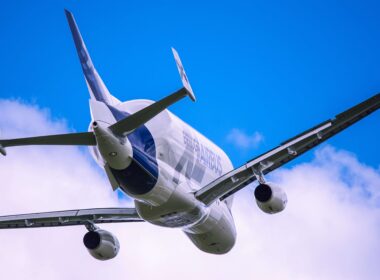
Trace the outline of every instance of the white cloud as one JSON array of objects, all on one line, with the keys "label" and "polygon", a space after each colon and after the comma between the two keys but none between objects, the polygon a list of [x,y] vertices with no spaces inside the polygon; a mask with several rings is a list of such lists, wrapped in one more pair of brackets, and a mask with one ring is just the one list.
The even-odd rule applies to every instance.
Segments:
[{"label": "white cloud", "polygon": [[245,150],[249,149],[256,148],[262,143],[264,139],[263,135],[259,132],[254,132],[254,133],[250,135],[241,130],[237,128],[233,128],[228,134],[227,136],[227,140],[230,144],[231,143],[237,147],[237,148]]},{"label": "white cloud", "polygon": [[[0,230],[0,263],[3,279],[121,279],[291,279],[377,279],[380,272],[378,261],[380,257],[380,175],[378,170],[360,163],[354,155],[328,146],[317,151],[312,162],[274,172],[270,179],[283,186],[289,197],[288,208],[282,213],[270,216],[259,211],[254,203],[252,190],[248,188],[237,195],[233,211],[237,223],[238,237],[236,246],[230,253],[220,256],[208,255],[198,250],[181,231],[161,228],[146,223],[109,225],[102,226],[118,236],[122,246],[119,256],[113,260],[100,262],[89,256],[81,242],[85,231],[83,227],[13,230]],[[81,150],[74,148],[19,147],[8,149],[8,156],[0,159],[0,174],[1,182],[0,215],[28,212],[125,205],[112,192],[111,188],[102,174]],[[65,131],[64,121],[50,121],[49,114],[35,106],[30,106],[14,101],[0,101],[2,115],[0,126],[18,135],[48,133]],[[25,119],[34,121],[26,123]]]}]

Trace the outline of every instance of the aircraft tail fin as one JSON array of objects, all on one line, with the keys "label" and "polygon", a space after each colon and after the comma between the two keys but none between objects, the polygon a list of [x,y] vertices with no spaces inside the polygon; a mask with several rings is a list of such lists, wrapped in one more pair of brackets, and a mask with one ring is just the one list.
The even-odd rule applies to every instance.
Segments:
[{"label": "aircraft tail fin", "polygon": [[185,71],[178,53],[173,47],[172,50],[175,60],[177,66],[181,79],[183,86],[187,91],[188,95],[191,99],[193,101],[197,100],[196,99],[190,84]]},{"label": "aircraft tail fin", "polygon": [[91,98],[108,104],[115,105],[120,102],[118,99],[111,95],[94,66],[91,59],[81,35],[78,27],[75,21],[73,14],[69,11],[65,9],[65,12],[68,22],[73,38],[80,61],[81,65],[85,78],[91,97]]}]

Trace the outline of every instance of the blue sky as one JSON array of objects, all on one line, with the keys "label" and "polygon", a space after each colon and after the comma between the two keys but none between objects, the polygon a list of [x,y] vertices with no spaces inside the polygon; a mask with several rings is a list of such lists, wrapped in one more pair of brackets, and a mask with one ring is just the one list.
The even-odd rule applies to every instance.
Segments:
[{"label": "blue sky", "polygon": [[[49,108],[53,117],[66,119],[70,127],[78,131],[87,130],[89,121],[88,94],[63,10],[67,8],[73,12],[96,67],[111,92],[122,100],[141,98],[157,100],[177,89],[180,82],[170,49],[173,45],[179,52],[198,100],[195,104],[186,99],[170,109],[223,148],[237,165],[324,120],[371,96],[380,91],[380,32],[379,3],[375,1],[319,1],[312,3],[305,1],[162,1],[116,1],[110,2],[90,1],[9,1],[3,5],[0,20],[1,51],[0,56],[1,65],[0,72],[1,98],[17,98]],[[380,115],[376,113],[328,142],[335,146],[353,152],[364,162],[375,167],[379,165],[377,147],[380,137]],[[260,132],[265,141],[255,148],[240,149],[228,142],[228,135],[235,128],[250,135]],[[298,162],[312,158],[310,154],[302,157]]]}]

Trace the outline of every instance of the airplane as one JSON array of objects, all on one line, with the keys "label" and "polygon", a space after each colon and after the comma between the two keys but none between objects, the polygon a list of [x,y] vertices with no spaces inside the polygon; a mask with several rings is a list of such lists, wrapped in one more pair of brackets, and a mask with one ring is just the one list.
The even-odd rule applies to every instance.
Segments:
[{"label": "airplane", "polygon": [[198,249],[211,254],[225,254],[233,248],[236,240],[236,230],[231,210],[234,194],[255,181],[257,185],[254,191],[254,198],[258,206],[264,213],[273,214],[283,211],[287,203],[287,196],[283,189],[265,179],[265,175],[275,170],[330,138],[380,108],[380,93],[357,105],[283,142],[276,147],[248,161],[238,168],[234,168],[229,158],[222,149],[167,109],[171,105],[187,97],[194,101],[196,99],[177,51],[173,47],[172,50],[183,86],[175,92],[156,102],[148,100],[131,100],[123,102],[111,95],[94,66],[72,13],[65,9],[66,15],[90,95],[89,103],[91,115],[91,121],[88,132],[62,134],[0,140],[0,153],[5,156],[7,147],[31,145],[73,145],[88,146],[91,154],[99,166],[104,169],[113,190],[119,189],[134,201],[134,208],[96,208],[14,215],[0,217],[0,229],[71,226],[76,225],[86,226],[87,232],[83,238],[83,242],[91,256],[99,260],[110,260],[118,254],[120,246],[118,239],[114,234],[99,227],[102,223],[146,222],[159,226],[181,229]]}]

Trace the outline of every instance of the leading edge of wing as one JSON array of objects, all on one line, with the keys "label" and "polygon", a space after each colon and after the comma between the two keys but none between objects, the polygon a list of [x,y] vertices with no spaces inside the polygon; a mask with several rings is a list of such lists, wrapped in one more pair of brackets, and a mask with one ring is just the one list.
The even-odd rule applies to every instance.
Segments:
[{"label": "leading edge of wing", "polygon": [[83,209],[59,211],[35,213],[3,216],[0,216],[0,229],[25,228],[52,227],[82,225],[86,225],[90,223],[98,224],[99,223],[112,223],[135,222],[143,222],[144,220],[140,218],[135,208],[94,208],[90,209]]},{"label": "leading edge of wing", "polygon": [[209,205],[218,199],[224,199],[256,180],[255,173],[258,170],[264,174],[269,173],[301,155],[352,125],[380,108],[380,93],[337,115],[333,118],[322,123],[294,137],[283,142],[278,146],[252,159],[242,166],[223,175],[196,192],[195,194],[196,198],[205,204]]}]

